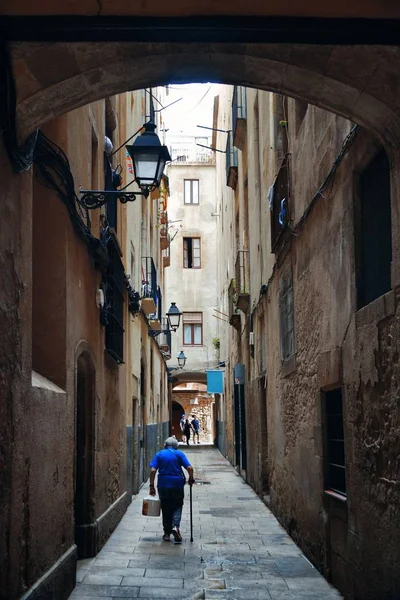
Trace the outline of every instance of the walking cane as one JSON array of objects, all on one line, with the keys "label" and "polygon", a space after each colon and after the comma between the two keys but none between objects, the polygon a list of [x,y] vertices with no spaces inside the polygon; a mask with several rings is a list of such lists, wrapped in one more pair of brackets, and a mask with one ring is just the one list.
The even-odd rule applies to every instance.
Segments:
[{"label": "walking cane", "polygon": [[190,484],[190,542],[193,542],[193,522],[192,503],[192,484]]}]

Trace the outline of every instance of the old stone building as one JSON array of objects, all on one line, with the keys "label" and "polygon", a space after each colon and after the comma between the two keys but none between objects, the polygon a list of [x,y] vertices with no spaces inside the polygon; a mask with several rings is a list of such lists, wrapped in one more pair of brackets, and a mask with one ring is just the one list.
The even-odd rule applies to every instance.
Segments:
[{"label": "old stone building", "polygon": [[[124,355],[131,365],[121,366],[104,349],[105,329],[99,322],[103,273],[88,255],[85,236],[81,238],[61,201],[35,181],[30,165],[38,126],[67,153],[77,186],[102,185],[103,149],[101,145],[106,128],[104,98],[173,81],[221,81],[265,90],[251,95],[241,139],[231,140],[232,153],[239,142],[238,165],[228,163],[230,180],[238,192],[228,199],[225,179],[218,179],[219,226],[230,239],[219,276],[231,293],[222,290],[220,310],[232,309],[230,339],[220,333],[222,349],[229,351],[227,386],[217,414],[221,447],[267,500],[308,556],[349,595],[358,600],[398,598],[398,399],[397,301],[399,281],[399,224],[400,55],[398,47],[399,5],[389,1],[317,3],[313,0],[269,2],[205,1],[196,5],[179,1],[143,3],[86,0],[58,2],[15,0],[0,7],[1,145],[0,304],[0,595],[8,600],[22,597],[66,598],[72,588],[76,558],[75,509],[90,526],[88,538],[97,549],[117,521],[131,493],[144,478],[145,442],[152,440],[149,455],[168,417],[162,403],[163,343],[149,337],[145,315],[133,318],[124,295]],[[123,230],[130,207],[118,206],[117,232],[110,242],[116,263],[141,287],[141,257],[168,265],[167,249],[158,257],[153,242],[143,243]],[[332,495],[325,473],[322,429],[342,414],[344,439],[346,499]],[[354,175],[360,174],[360,194],[368,194],[379,172],[380,189],[387,189],[387,161],[382,147],[388,156],[390,187],[391,266],[388,290],[388,244],[379,244],[379,252],[364,241],[375,239],[375,228],[388,232],[387,201],[364,214],[353,191]],[[90,418],[94,401],[98,410],[87,424],[88,462],[78,465],[90,491],[75,508],[75,401],[78,390]],[[270,231],[269,192],[281,169],[287,143],[290,197],[274,210],[286,227]],[[252,254],[248,268],[251,288],[236,289],[236,251]],[[102,222],[97,211],[91,214],[92,233],[98,239]],[[230,91],[219,115],[227,113],[225,131],[230,128]],[[119,127],[124,128],[123,107],[114,104]],[[267,91],[293,96],[287,106]],[[371,293],[370,271],[382,285]],[[333,166],[337,175],[318,191]],[[329,402],[339,411],[319,416]],[[360,125],[342,146],[352,127],[344,118]],[[114,148],[127,138],[115,131]],[[385,268],[373,261],[385,251]],[[226,151],[226,138],[218,138],[219,150]],[[161,203],[154,199],[149,210],[158,211]],[[247,226],[244,206],[247,193],[249,210]]]},{"label": "old stone building", "polygon": [[365,130],[344,119],[299,100],[250,89],[222,86],[217,103],[215,147],[226,148],[226,156],[216,156],[217,172],[220,254],[229,260],[220,263],[220,310],[229,314],[231,329],[225,336],[221,329],[221,351],[229,356],[230,375],[226,376],[226,389],[217,414],[224,427],[224,451],[277,516],[308,557],[348,598],[394,598],[399,585],[398,554],[400,546],[400,530],[391,523],[398,509],[398,455],[399,443],[396,324],[398,320],[396,298],[398,229],[397,173],[390,150]]},{"label": "old stone building", "polygon": [[[40,158],[35,165],[35,175],[25,187],[21,245],[26,245],[24,306],[18,314],[23,326],[18,333],[24,356],[24,366],[15,377],[22,398],[12,406],[13,457],[7,465],[13,472],[9,498],[2,507],[9,516],[7,528],[9,539],[7,551],[1,554],[9,571],[7,587],[1,585],[1,598],[18,598],[40,579],[36,592],[41,597],[54,587],[66,595],[74,588],[76,559],[96,555],[124,514],[133,494],[148,475],[148,462],[169,431],[166,363],[158,339],[150,335],[162,315],[163,272],[159,233],[155,228],[161,193],[167,203],[166,190],[155,192],[149,200],[139,195],[134,203],[122,204],[112,197],[102,208],[86,211],[76,195],[79,187],[88,190],[115,190],[113,177],[121,171],[125,186],[132,178],[124,141],[141,128],[149,112],[148,91],[124,94],[88,105],[49,122],[43,129],[37,142]],[[150,301],[156,306],[149,311],[145,308]],[[151,289],[145,282],[152,276]]]},{"label": "old stone building", "polygon": [[[182,312],[182,325],[177,335],[172,338],[171,358],[168,363],[173,384],[171,411],[172,430],[180,440],[179,420],[184,412],[190,420],[192,412],[198,417],[201,425],[201,441],[211,443],[214,439],[214,395],[206,393],[206,370],[219,368],[219,353],[216,348],[217,266],[217,224],[215,208],[215,164],[213,152],[205,148],[210,142],[209,138],[199,139],[192,135],[172,135],[168,132],[167,141],[171,149],[172,163],[167,167],[171,193],[168,214],[168,234],[170,242],[171,266],[167,269],[165,278],[167,303],[176,299]],[[178,368],[177,357],[181,350],[185,354],[186,362],[183,368]],[[193,384],[194,392],[189,391]],[[199,147],[196,142],[203,142]]]}]

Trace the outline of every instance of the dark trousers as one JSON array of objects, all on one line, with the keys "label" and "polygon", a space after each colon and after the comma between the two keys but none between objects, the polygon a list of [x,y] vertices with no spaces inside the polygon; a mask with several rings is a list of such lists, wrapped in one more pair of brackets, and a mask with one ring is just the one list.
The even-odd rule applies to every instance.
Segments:
[{"label": "dark trousers", "polygon": [[184,499],[184,491],[182,486],[178,488],[158,488],[158,491],[161,504],[162,516],[164,532],[166,534],[170,534],[173,527],[180,528],[180,524],[182,512],[182,508]]}]

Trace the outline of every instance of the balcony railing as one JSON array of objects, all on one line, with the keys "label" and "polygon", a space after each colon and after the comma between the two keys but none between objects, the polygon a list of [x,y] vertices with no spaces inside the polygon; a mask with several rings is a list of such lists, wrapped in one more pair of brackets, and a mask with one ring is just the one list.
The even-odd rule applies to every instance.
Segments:
[{"label": "balcony railing", "polygon": [[235,329],[239,330],[241,323],[241,318],[237,308],[237,294],[236,289],[235,280],[231,280],[228,290],[228,301],[229,305],[228,309],[229,317],[229,322]]},{"label": "balcony railing", "polygon": [[142,257],[142,275],[141,306],[146,315],[152,315],[157,312],[158,298],[157,274],[153,259],[150,257]]},{"label": "balcony railing", "polygon": [[235,266],[236,287],[237,301],[237,307],[244,312],[248,311],[250,300],[250,253],[247,249],[246,250],[238,251]]},{"label": "balcony railing", "polygon": [[233,91],[232,108],[232,117],[233,139],[233,145],[243,151],[246,137],[247,123],[247,91],[245,87],[239,86],[235,86]]},{"label": "balcony railing", "polygon": [[236,188],[238,177],[238,152],[237,148],[232,145],[232,133],[228,132],[227,136],[226,153],[226,168],[227,186],[235,190]]},{"label": "balcony railing", "polygon": [[162,330],[160,334],[157,338],[158,343],[161,350],[167,355],[171,356],[171,331],[168,330],[167,318],[163,316],[162,321]]}]

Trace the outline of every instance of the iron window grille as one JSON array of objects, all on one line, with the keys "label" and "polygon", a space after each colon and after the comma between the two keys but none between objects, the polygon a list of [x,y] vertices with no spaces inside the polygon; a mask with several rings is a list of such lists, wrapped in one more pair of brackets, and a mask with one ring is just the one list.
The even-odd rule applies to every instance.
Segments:
[{"label": "iron window grille", "polygon": [[244,312],[248,312],[250,301],[250,260],[250,252],[247,250],[237,251],[235,267],[235,277],[237,297],[237,307]]},{"label": "iron window grille", "polygon": [[325,489],[346,496],[346,477],[344,435],[343,414],[342,391],[341,387],[328,391],[322,393],[323,398],[324,432],[325,476]]},{"label": "iron window grille", "polygon": [[123,325],[124,302],[125,286],[125,277],[124,268],[120,257],[120,253],[116,243],[111,236],[107,243],[107,249],[110,261],[107,268],[104,280],[105,296],[105,307],[106,311],[105,322],[105,348],[119,364],[123,363],[124,330]]},{"label": "iron window grille", "polygon": [[157,284],[157,272],[152,257],[142,257],[142,298],[152,298],[157,306],[158,287]]}]

